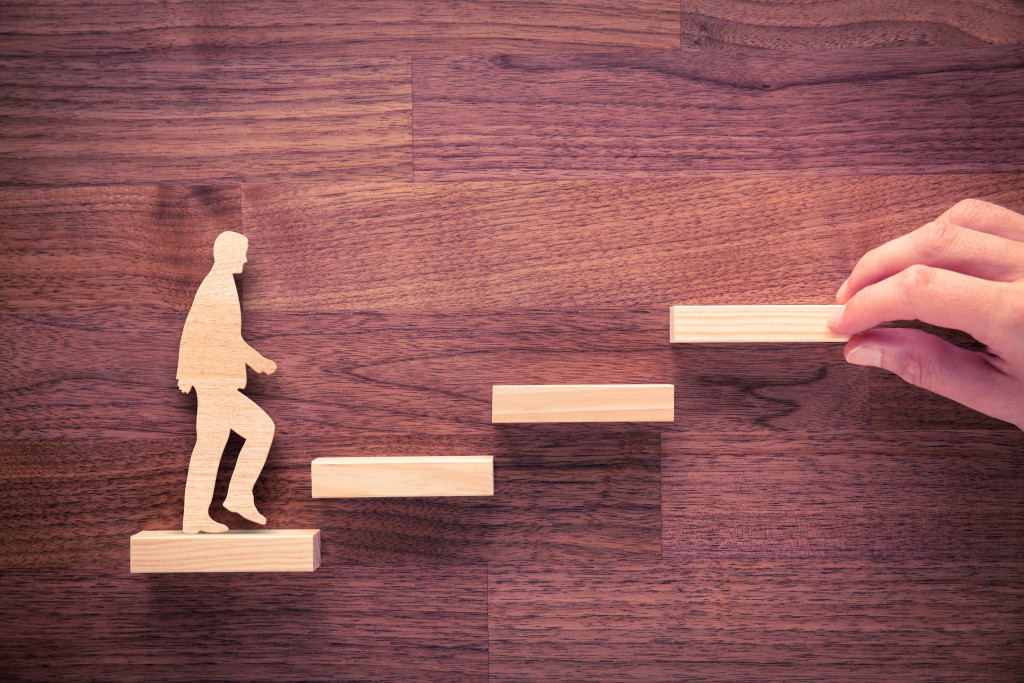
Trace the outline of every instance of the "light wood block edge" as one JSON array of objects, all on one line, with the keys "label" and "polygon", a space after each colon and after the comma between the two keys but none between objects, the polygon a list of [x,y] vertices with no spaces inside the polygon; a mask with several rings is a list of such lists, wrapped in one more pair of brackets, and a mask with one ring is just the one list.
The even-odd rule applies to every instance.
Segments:
[{"label": "light wood block edge", "polygon": [[726,306],[672,306],[670,313],[670,343],[733,343],[756,342],[846,342],[851,336],[837,334],[828,329],[826,321],[838,305],[730,305]]},{"label": "light wood block edge", "polygon": [[321,560],[321,537],[319,529],[288,529],[284,530],[241,530],[218,533],[185,533],[180,530],[150,530],[137,533],[130,538],[130,572],[135,573],[245,572],[272,572],[313,571],[319,567]]},{"label": "light wood block edge", "polygon": [[674,422],[674,384],[592,384],[588,385],[493,385],[492,390],[492,423],[555,423],[580,422]]},{"label": "light wood block edge", "polygon": [[313,459],[311,464],[312,498],[421,497],[468,496],[490,496],[494,494],[493,456],[485,455],[468,456],[403,456],[327,457]]}]

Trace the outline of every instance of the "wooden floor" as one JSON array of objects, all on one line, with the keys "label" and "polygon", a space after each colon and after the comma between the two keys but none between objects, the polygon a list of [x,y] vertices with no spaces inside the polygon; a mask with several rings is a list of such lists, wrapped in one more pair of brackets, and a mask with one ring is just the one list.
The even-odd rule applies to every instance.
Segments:
[{"label": "wooden floor", "polygon": [[[909,1],[586,0],[474,3],[455,1],[318,2],[45,0],[0,6],[0,397],[0,678],[7,680],[646,680],[1020,680],[1024,673],[1024,432],[843,360],[840,344],[668,345],[670,304],[829,303],[862,252],[926,222],[963,197],[979,197],[1024,211],[1024,7],[1017,0]],[[280,367],[274,376],[251,376],[248,393],[277,421],[277,437],[255,495],[274,527],[322,528],[323,564],[315,574],[130,575],[127,539],[138,530],[180,527],[182,490],[194,434],[194,399],[175,390],[178,339],[195,290],[210,264],[212,239],[224,229],[247,234],[251,251],[241,287],[245,338]],[[494,498],[312,500],[309,465],[314,456],[494,454]],[[673,424],[490,425],[490,387],[496,383],[675,383],[677,417]],[[218,503],[242,440],[233,436],[222,464]],[[253,527],[215,505],[214,516],[238,529]]]}]

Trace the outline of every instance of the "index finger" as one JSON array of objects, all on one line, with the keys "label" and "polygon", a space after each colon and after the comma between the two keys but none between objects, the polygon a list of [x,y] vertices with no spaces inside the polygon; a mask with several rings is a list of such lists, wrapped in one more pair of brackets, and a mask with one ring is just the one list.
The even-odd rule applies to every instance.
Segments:
[{"label": "index finger", "polygon": [[1024,275],[1024,243],[1014,241],[947,223],[935,222],[893,240],[867,252],[858,262],[836,297],[839,302],[843,303],[865,286],[878,282],[916,264],[953,271],[987,280],[1010,282]]},{"label": "index finger", "polygon": [[828,325],[835,333],[852,335],[885,322],[903,320],[916,320],[946,328],[961,330],[991,348],[1001,347],[1015,328],[1007,317],[1016,309],[1007,303],[1015,299],[1015,294],[1006,283],[992,282],[955,272],[919,265],[914,265],[897,274],[862,289],[851,297],[847,303],[836,310]]},{"label": "index finger", "polygon": [[946,222],[966,228],[1020,242],[1024,242],[1024,216],[1009,209],[993,203],[976,199],[965,199],[958,202],[941,215],[935,222]]}]

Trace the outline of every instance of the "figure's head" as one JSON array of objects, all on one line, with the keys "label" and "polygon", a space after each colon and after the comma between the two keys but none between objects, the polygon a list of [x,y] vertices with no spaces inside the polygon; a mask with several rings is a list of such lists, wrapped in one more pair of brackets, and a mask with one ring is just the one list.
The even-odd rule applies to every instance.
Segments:
[{"label": "figure's head", "polygon": [[244,265],[247,261],[246,257],[248,242],[247,237],[235,232],[227,231],[220,234],[217,238],[214,245],[214,256],[216,264],[228,269],[233,273],[241,273]]}]

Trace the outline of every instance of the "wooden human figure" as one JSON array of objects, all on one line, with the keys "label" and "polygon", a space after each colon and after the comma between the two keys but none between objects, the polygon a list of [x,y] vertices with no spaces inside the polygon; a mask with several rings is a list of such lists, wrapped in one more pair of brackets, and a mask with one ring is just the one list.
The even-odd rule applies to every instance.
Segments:
[{"label": "wooden human figure", "polygon": [[195,387],[198,406],[196,443],[191,456],[184,498],[183,531],[187,533],[228,531],[228,527],[213,520],[209,515],[219,463],[230,432],[234,431],[245,439],[232,475],[224,507],[255,523],[266,524],[266,519],[254,506],[253,487],[263,468],[274,434],[274,422],[260,407],[239,391],[246,386],[246,365],[261,373],[270,374],[276,370],[276,364],[262,356],[242,339],[240,303],[233,275],[241,272],[246,261],[248,238],[234,232],[222,232],[214,243],[214,265],[198,289],[181,336],[177,377],[179,389],[187,394]]}]

